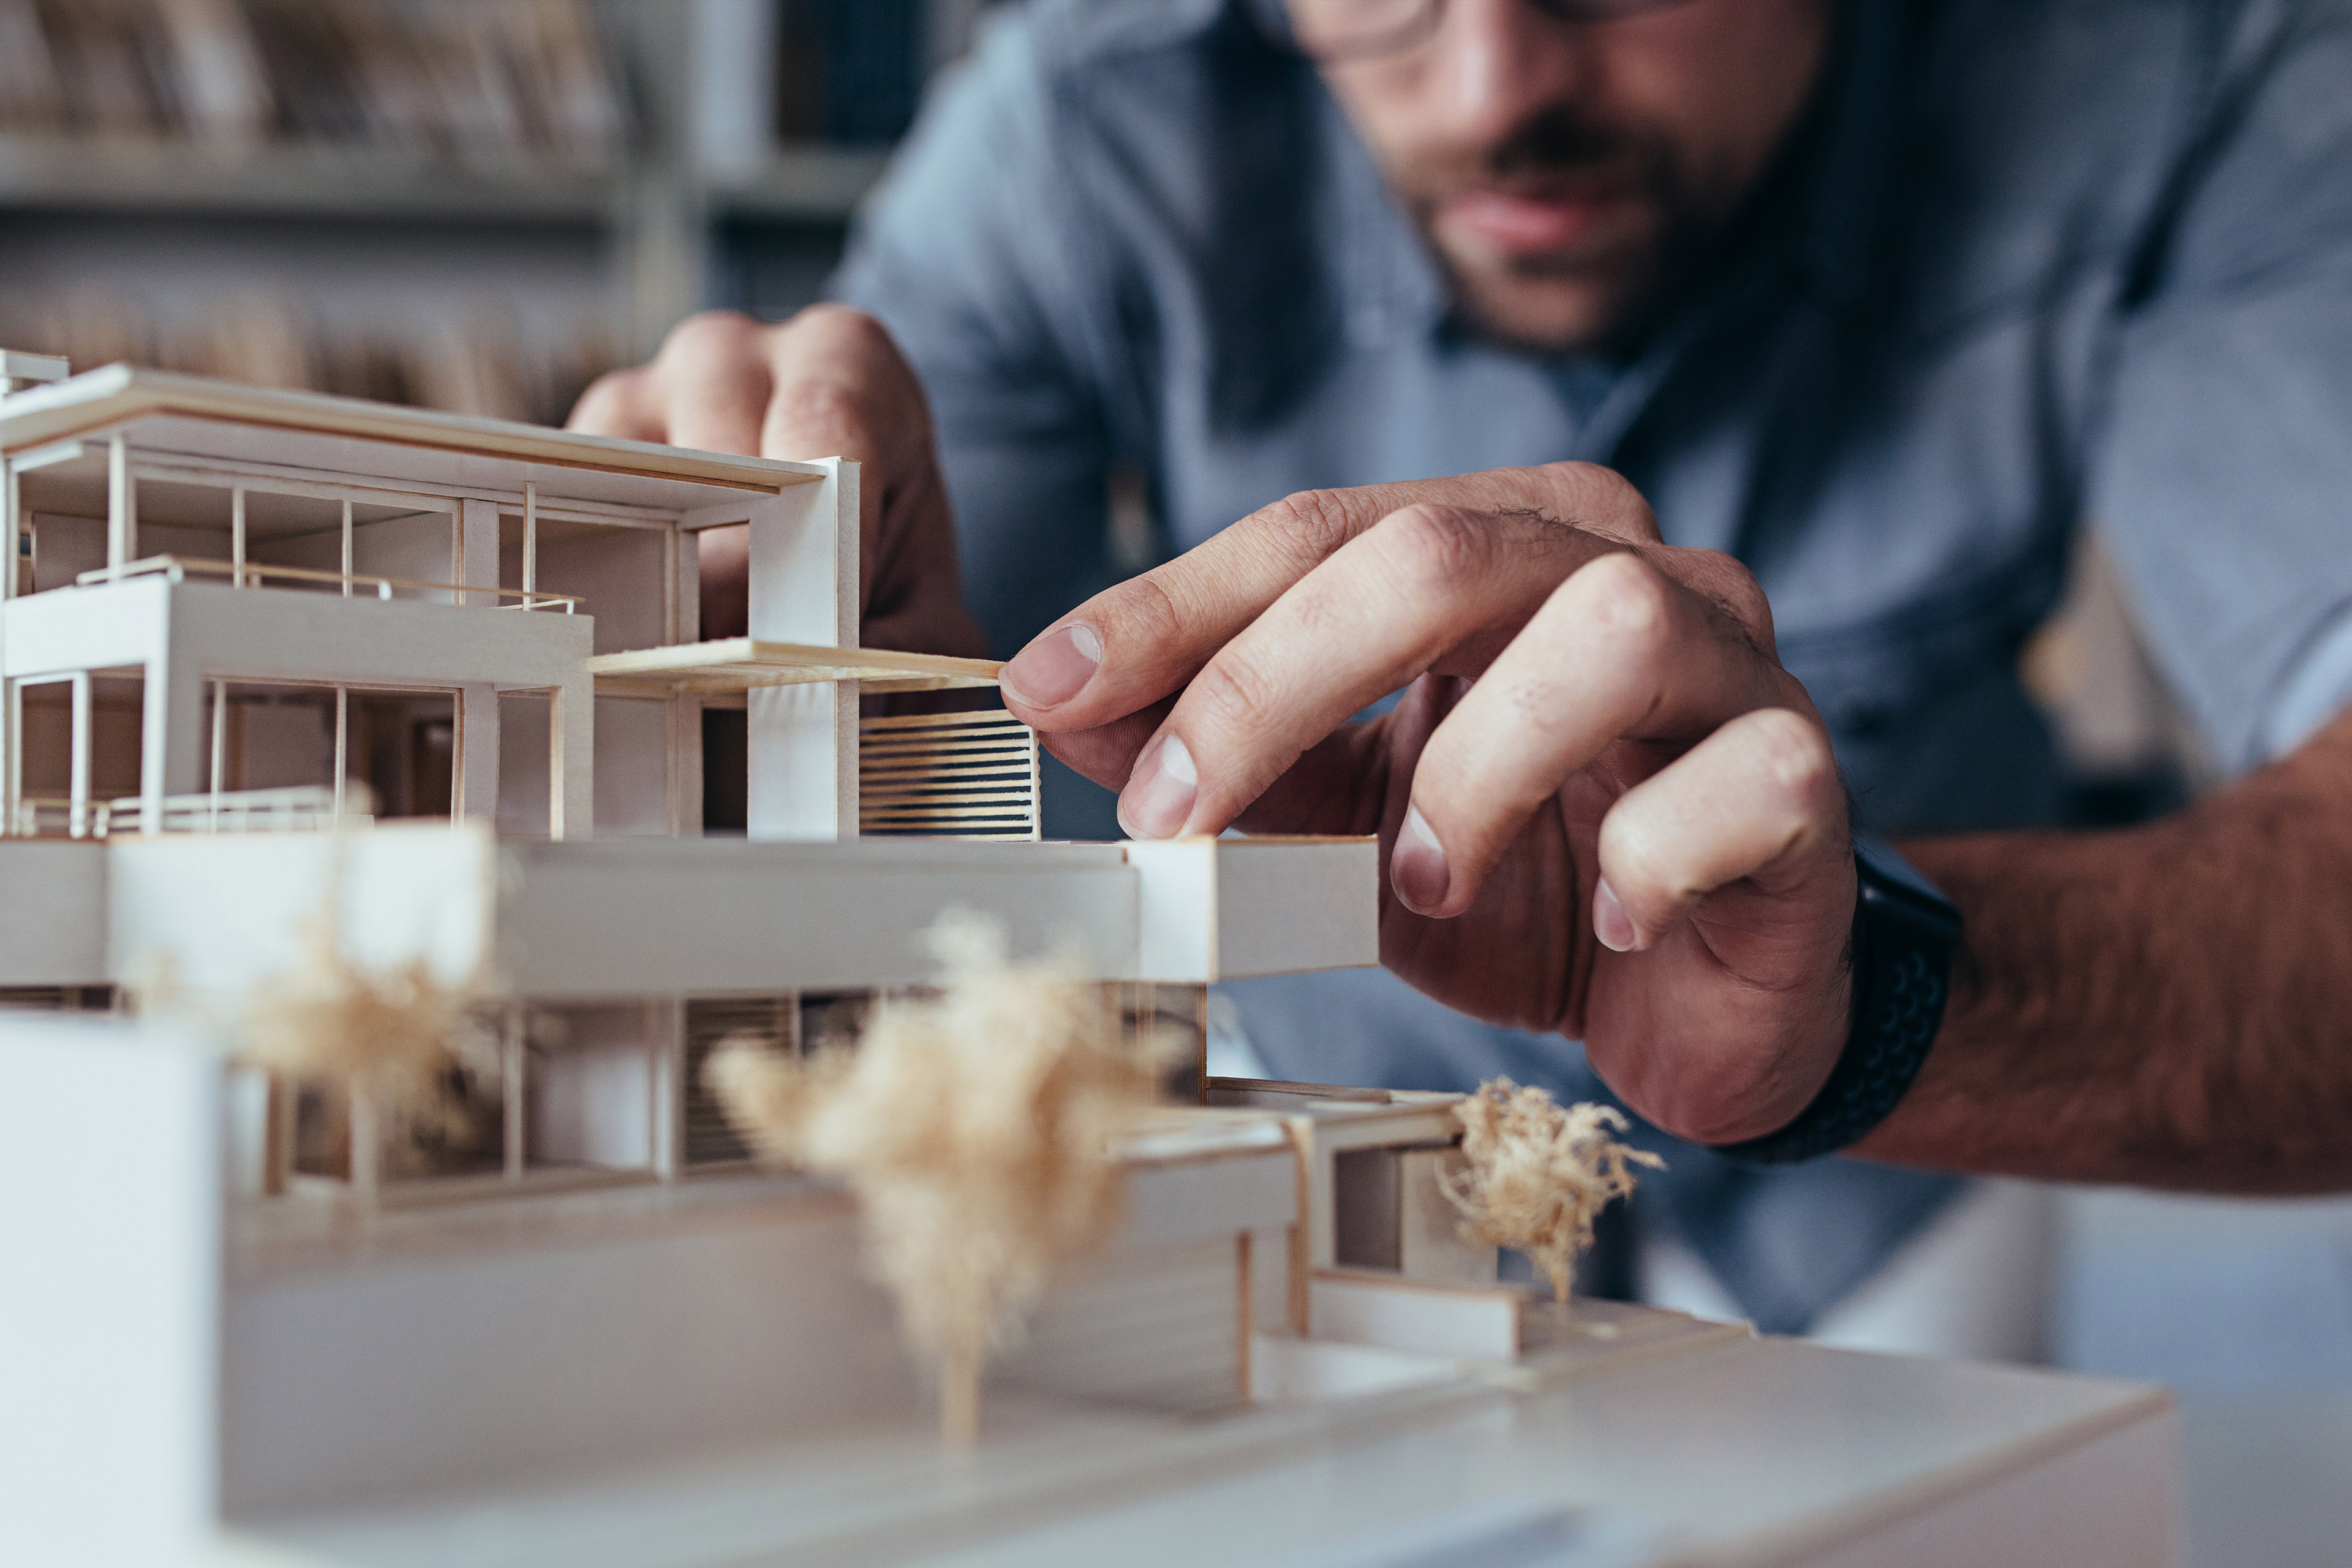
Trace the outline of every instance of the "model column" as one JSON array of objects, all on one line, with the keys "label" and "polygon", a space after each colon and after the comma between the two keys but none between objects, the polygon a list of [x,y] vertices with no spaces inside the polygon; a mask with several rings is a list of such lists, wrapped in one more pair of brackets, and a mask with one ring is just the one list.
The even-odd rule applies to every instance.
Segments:
[{"label": "model column", "polygon": [[[749,633],[752,639],[845,648],[857,647],[859,615],[858,467],[854,461],[824,459],[823,479],[793,485],[753,507],[750,521]],[[755,839],[845,840],[858,837],[857,733],[859,682],[849,680],[753,688],[746,694],[749,765],[747,837]]]}]

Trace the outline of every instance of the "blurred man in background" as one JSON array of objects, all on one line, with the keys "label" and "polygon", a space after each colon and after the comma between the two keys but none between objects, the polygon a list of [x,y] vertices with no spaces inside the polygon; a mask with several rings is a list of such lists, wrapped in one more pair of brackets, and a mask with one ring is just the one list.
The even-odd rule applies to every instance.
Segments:
[{"label": "blurred man in background", "polygon": [[[866,460],[869,643],[966,647],[944,542],[950,496],[969,603],[999,653],[1042,637],[1008,669],[1008,697],[1049,731],[1066,702],[1095,725],[1102,628],[1071,609],[1114,579],[1106,509],[1114,474],[1139,474],[1167,546],[1191,550],[1279,497],[1580,458],[1614,468],[1646,498],[1665,547],[1729,551],[1746,571],[1712,580],[1773,665],[1802,683],[1783,703],[1833,746],[1863,826],[1906,834],[2056,824],[2064,804],[2053,743],[2018,681],[2018,653],[2059,597],[2071,534],[2089,517],[2104,525],[2158,658],[2219,763],[2234,772],[2294,749],[2352,694],[2352,15],[2337,4],[1948,0],[1045,0],[1010,18],[933,103],[864,222],[836,291],[885,323],[930,396],[940,468],[898,354],[866,319],[821,311],[778,329],[713,317],[683,327],[654,365],[593,390],[575,423],[685,445]],[[1637,1219],[1704,1259],[1738,1309],[1771,1331],[1814,1327],[1956,1197],[1949,1179],[1834,1161],[1768,1174],[1678,1145]],[[1583,1097],[1599,1086],[1559,1034],[1483,1025],[1376,973],[1234,986],[1247,1037],[1276,1076],[1452,1089],[1499,1072]],[[1267,508],[1217,561],[1226,581],[1288,548],[1307,570],[1352,533],[1364,505],[1310,496]],[[1127,789],[1128,825],[1147,834],[1184,826],[1193,795],[1156,749]],[[1495,535],[1553,509],[1507,485],[1469,493]],[[1064,801],[1054,832],[1103,833]],[[2031,1347],[1979,1336],[1942,1347],[1994,1353]],[[712,540],[706,569],[724,584],[727,543]]]}]

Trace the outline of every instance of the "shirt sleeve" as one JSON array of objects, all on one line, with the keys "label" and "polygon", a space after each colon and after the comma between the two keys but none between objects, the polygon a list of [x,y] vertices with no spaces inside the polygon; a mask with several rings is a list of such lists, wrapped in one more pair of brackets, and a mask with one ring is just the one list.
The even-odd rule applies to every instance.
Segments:
[{"label": "shirt sleeve", "polygon": [[938,88],[886,179],[863,211],[832,294],[883,320],[912,363],[929,396],[957,521],[966,597],[998,656],[1008,656],[1047,624],[1111,582],[1107,521],[1107,474],[1111,448],[1089,335],[1103,286],[1075,221],[1075,204],[1051,134],[1052,101],[1035,24],[1018,14],[992,25],[976,55]]},{"label": "shirt sleeve", "polygon": [[2156,657],[2222,765],[2235,773],[2290,749],[2352,700],[2352,6],[2247,7],[2271,22],[2264,37],[2238,38],[2217,77],[2206,145],[2192,150],[2171,216],[2137,286],[2116,342],[2108,417],[2091,472],[2091,513],[2106,532]]}]

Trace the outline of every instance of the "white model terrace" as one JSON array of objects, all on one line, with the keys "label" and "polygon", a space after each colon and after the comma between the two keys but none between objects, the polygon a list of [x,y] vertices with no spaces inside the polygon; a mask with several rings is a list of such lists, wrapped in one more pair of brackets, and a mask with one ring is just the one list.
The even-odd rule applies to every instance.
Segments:
[{"label": "white model terrace", "polygon": [[[796,1049],[812,1016],[929,975],[919,933],[954,906],[993,915],[1024,952],[1069,942],[1132,1013],[1171,1014],[1200,1029],[1210,980],[1375,963],[1375,861],[1370,841],[1078,846],[951,841],[1037,837],[1035,737],[1003,711],[858,718],[865,693],[993,685],[993,663],[859,649],[856,465],[741,458],[114,367],[0,397],[0,453],[21,564],[0,607],[8,837],[0,838],[0,994],[53,1003],[98,998],[163,968],[222,1007],[299,962],[305,926],[333,917],[346,958],[373,970],[419,958],[480,1006],[506,1041],[499,1073],[469,1088],[485,1125],[415,1170],[393,1130],[378,1149],[368,1109],[273,1084],[263,1130],[269,1192],[300,1173],[339,1177],[372,1207],[379,1172],[467,1181],[661,1180],[743,1157],[699,1083],[698,1059],[720,1036],[749,1032]],[[698,643],[698,531],[749,523],[751,637]],[[744,707],[748,843],[702,842],[704,708]],[[329,836],[238,831],[351,822],[347,781],[372,768],[393,816],[446,816],[448,826]],[[137,781],[119,800],[95,785],[111,773]],[[101,688],[137,693],[127,711],[107,706]]]},{"label": "white model terrace", "polygon": [[[702,453],[304,394],[253,389],[116,365],[0,399],[0,514],[14,520],[16,570],[0,576],[0,680],[7,832],[96,831],[95,782],[112,764],[137,783],[110,827],[208,826],[253,771],[232,696],[274,686],[333,703],[332,792],[354,771],[349,709],[355,693],[439,697],[449,715],[447,814],[490,819],[560,839],[604,832],[693,837],[701,831],[701,708],[748,707],[748,831],[753,838],[850,838],[860,832],[857,700],[862,692],[993,683],[992,663],[859,650],[856,465],[842,461],[785,462]],[[1009,776],[943,794],[964,811],[942,813],[897,769],[877,774],[864,826],[1034,831],[1034,754],[1002,714],[952,725],[946,739]],[[696,532],[748,521],[752,535],[749,637],[699,645]],[[960,751],[918,722],[895,751],[934,773]],[[109,730],[96,692],[140,679],[136,729]],[[500,736],[501,697],[541,696],[526,745]],[[11,355],[11,380],[41,367]]]}]

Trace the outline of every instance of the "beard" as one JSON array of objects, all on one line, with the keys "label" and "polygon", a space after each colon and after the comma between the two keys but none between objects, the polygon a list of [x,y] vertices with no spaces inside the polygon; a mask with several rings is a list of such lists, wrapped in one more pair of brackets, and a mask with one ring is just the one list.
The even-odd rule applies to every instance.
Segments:
[{"label": "beard", "polygon": [[[1517,352],[1548,356],[1585,351],[1624,352],[1635,345],[1704,264],[1738,197],[1710,191],[1671,135],[1643,127],[1601,124],[1565,109],[1534,119],[1501,143],[1467,154],[1437,154],[1390,171],[1391,184],[1447,279],[1456,321],[1475,335]],[[1596,200],[1606,204],[1605,215],[1585,233],[1529,254],[1477,247],[1446,234],[1443,209],[1448,199],[1479,191],[1533,199]]]}]

